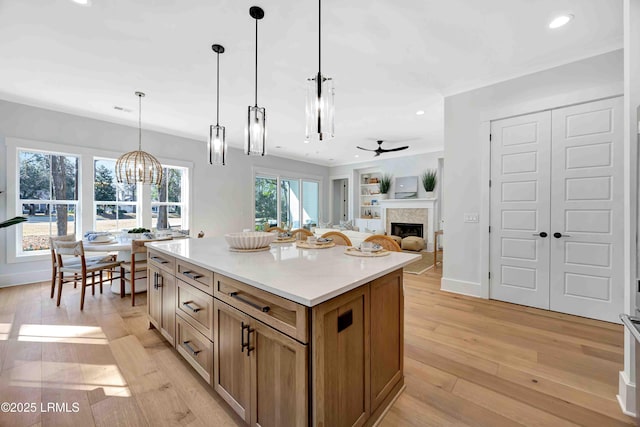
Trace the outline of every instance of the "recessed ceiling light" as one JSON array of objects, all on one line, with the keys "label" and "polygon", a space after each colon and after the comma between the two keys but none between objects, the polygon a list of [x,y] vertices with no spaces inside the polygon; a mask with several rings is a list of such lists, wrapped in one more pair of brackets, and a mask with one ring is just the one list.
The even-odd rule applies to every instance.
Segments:
[{"label": "recessed ceiling light", "polygon": [[570,22],[574,17],[574,15],[572,14],[566,14],[555,17],[550,23],[549,26],[550,29],[555,29],[563,26]]},{"label": "recessed ceiling light", "polygon": [[304,143],[307,144],[311,141],[308,140],[304,140]]},{"label": "recessed ceiling light", "polygon": [[360,156],[357,154],[353,157],[357,158]]},{"label": "recessed ceiling light", "polygon": [[91,0],[71,0],[75,3],[79,5],[86,6],[90,6]]},{"label": "recessed ceiling light", "polygon": [[425,111],[423,110],[418,110],[416,113],[416,115],[424,115],[425,113]]}]

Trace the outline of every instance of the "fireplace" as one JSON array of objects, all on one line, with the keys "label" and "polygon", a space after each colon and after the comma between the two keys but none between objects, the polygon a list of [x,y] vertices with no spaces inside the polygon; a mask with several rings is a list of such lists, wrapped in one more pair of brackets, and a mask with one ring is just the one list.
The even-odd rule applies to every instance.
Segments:
[{"label": "fireplace", "polygon": [[391,234],[403,238],[410,236],[424,237],[423,232],[423,224],[415,223],[403,223],[391,222]]}]

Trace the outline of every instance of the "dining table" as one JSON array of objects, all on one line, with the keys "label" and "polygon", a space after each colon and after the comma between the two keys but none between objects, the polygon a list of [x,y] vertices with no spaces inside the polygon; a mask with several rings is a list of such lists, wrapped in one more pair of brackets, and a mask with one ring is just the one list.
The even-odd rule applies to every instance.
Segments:
[{"label": "dining table", "polygon": [[[131,256],[131,241],[135,239],[123,233],[119,234],[114,234],[110,241],[104,242],[90,241],[84,237],[83,244],[85,252],[116,253],[116,261],[130,262]],[[146,292],[146,271],[136,271],[135,290],[136,293]],[[112,281],[110,288],[112,293],[120,294],[120,279]],[[146,253],[136,254],[136,262],[146,260]],[[131,292],[130,282],[125,281],[125,294],[130,296]],[[187,238],[190,236],[182,235],[177,235],[173,234],[173,239]],[[140,238],[134,237],[139,240],[148,240],[143,237]]]}]

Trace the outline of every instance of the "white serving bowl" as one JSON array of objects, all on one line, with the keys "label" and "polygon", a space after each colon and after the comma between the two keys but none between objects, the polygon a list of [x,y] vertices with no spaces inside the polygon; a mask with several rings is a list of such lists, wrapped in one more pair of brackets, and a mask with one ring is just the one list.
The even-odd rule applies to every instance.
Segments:
[{"label": "white serving bowl", "polygon": [[270,245],[277,237],[277,233],[257,232],[239,232],[237,233],[229,233],[224,236],[230,247],[234,249],[254,249],[263,248]]}]

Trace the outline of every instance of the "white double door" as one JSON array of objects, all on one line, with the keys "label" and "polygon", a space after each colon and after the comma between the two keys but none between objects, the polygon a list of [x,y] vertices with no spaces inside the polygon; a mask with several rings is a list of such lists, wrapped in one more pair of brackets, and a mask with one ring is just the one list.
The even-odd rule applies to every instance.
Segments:
[{"label": "white double door", "polygon": [[491,122],[490,298],[499,300],[602,320],[617,322],[619,313],[623,311],[623,137],[622,98],[613,98]]}]

